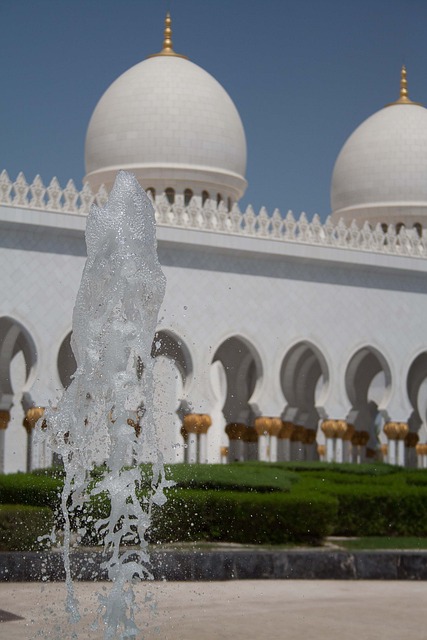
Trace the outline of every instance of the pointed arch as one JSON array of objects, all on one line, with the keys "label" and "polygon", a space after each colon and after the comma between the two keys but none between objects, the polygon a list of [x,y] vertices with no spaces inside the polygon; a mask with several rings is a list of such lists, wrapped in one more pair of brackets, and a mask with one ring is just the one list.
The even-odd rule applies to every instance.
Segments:
[{"label": "pointed arch", "polygon": [[35,343],[29,331],[17,320],[8,316],[0,317],[0,402],[7,396],[13,397],[14,392],[11,385],[10,370],[11,362],[18,353],[22,353],[25,369],[25,380],[24,389],[29,387],[37,362],[37,353]]},{"label": "pointed arch", "polygon": [[169,329],[161,329],[156,332],[151,353],[152,357],[164,356],[174,362],[185,384],[191,376],[193,369],[193,365],[190,352],[184,341],[176,333]]},{"label": "pointed arch", "polygon": [[282,362],[280,373],[280,378],[282,390],[288,404],[284,413],[284,418],[305,427],[317,429],[320,416],[318,409],[326,393],[329,381],[329,372],[326,359],[318,347],[309,341],[301,341],[293,346],[285,356]]},{"label": "pointed arch", "polygon": [[154,367],[155,411],[160,447],[166,463],[183,462],[185,457],[185,444],[181,433],[182,417],[188,410],[186,397],[188,384],[192,378],[193,364],[190,352],[185,342],[174,331],[167,329],[160,329],[156,334],[153,342],[151,355],[155,360]]},{"label": "pointed arch", "polygon": [[351,405],[351,409],[346,419],[359,431],[367,431],[370,435],[369,447],[376,448],[378,441],[378,434],[380,430],[381,410],[385,405],[391,389],[391,369],[384,355],[377,349],[369,344],[358,349],[349,360],[345,374],[345,386],[347,395]]},{"label": "pointed arch", "polygon": [[222,410],[227,423],[241,423],[252,426],[255,416],[255,412],[251,401],[262,378],[262,370],[261,359],[255,347],[244,337],[236,335],[228,338],[216,349],[212,363],[219,361],[222,365],[225,374],[226,386],[225,400]]},{"label": "pointed arch", "polygon": [[422,424],[427,429],[427,351],[424,351],[415,358],[409,368],[406,382],[408,395],[413,411],[409,419],[409,426],[411,431],[418,431]]},{"label": "pointed arch", "polygon": [[73,374],[76,372],[77,365],[71,345],[71,340],[72,332],[70,331],[63,340],[58,351],[57,364],[58,373],[61,383],[64,388],[68,388],[71,382]]}]

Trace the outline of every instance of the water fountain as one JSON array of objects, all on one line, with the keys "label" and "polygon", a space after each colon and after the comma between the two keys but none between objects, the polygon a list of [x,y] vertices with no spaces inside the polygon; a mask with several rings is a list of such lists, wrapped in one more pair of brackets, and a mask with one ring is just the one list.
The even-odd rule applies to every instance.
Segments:
[{"label": "water fountain", "polygon": [[[103,542],[104,566],[113,585],[107,596],[99,595],[105,640],[136,637],[139,632],[134,619],[137,608],[132,583],[150,577],[146,537],[152,505],[162,505],[165,501],[164,489],[168,486],[160,453],[154,459],[146,491],[142,495],[142,485],[148,481],[142,478],[139,466],[148,453],[158,449],[153,409],[153,360],[151,353],[159,309],[164,296],[166,282],[157,257],[154,210],[151,202],[133,175],[120,171],[106,205],[101,209],[93,205],[87,221],[86,234],[87,258],[74,310],[72,344],[77,366],[72,382],[56,406],[49,407],[44,415],[45,427],[40,437],[46,438],[53,452],[61,456],[65,469],[65,481],[61,499],[64,522],[64,560],[67,590],[67,609],[73,622],[80,618],[78,603],[73,586],[70,563],[71,524],[91,501],[102,496],[111,505],[108,518],[102,518],[90,524]],[[105,470],[95,484],[89,472],[101,464]],[[138,543],[137,549],[128,550],[122,545],[133,541]],[[83,537],[86,532],[83,520],[78,533]]]}]

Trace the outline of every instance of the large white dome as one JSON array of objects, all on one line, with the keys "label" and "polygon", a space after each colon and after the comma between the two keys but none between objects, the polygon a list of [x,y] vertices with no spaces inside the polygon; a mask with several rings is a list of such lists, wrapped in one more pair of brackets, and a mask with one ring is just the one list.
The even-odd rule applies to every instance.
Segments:
[{"label": "large white dome", "polygon": [[332,216],[335,222],[342,218],[348,223],[354,220],[362,224],[366,219],[373,224],[380,222],[397,224],[402,222],[408,227],[418,222],[425,226],[427,221],[427,109],[406,99],[406,101],[398,101],[382,109],[363,122],[346,141],[336,161],[332,178],[331,198]]},{"label": "large white dome", "polygon": [[208,73],[191,61],[172,53],[165,55],[157,55],[149,58],[131,68],[117,79],[102,96],[91,118],[87,133],[85,151],[87,180],[95,191],[102,184],[110,187],[118,169],[133,171],[145,189],[151,187],[162,192],[168,187],[182,192],[186,187],[199,194],[204,190],[215,199],[219,193],[223,199],[238,200],[245,192],[246,144],[243,126],[236,107],[222,86]]}]

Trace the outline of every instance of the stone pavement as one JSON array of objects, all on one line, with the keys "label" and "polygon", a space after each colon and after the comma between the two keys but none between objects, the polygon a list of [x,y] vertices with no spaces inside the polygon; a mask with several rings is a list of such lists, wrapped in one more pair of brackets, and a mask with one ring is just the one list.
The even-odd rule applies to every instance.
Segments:
[{"label": "stone pavement", "polygon": [[[138,640],[238,640],[302,640],[403,640],[426,640],[424,607],[427,590],[426,582],[388,581],[232,580],[225,582],[158,582],[139,584],[136,589],[138,601],[142,603],[150,591],[154,599],[145,604],[139,620],[144,623],[144,631]],[[110,587],[108,583],[77,583],[76,590],[83,614],[80,624],[70,626],[64,609],[65,589],[64,583],[0,583],[0,609],[24,619],[0,622],[0,639],[5,640],[33,640],[43,638],[54,640],[69,640],[77,630],[79,640],[102,640],[102,631],[91,629],[97,607],[97,595]],[[150,617],[149,609],[156,609]]]}]

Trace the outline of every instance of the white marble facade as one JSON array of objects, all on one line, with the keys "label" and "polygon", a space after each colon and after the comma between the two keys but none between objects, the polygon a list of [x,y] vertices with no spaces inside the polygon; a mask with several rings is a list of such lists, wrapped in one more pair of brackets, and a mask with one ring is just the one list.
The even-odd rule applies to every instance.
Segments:
[{"label": "white marble facade", "polygon": [[[32,443],[32,426],[22,422],[30,407],[55,402],[74,369],[69,343],[73,307],[85,258],[84,230],[91,201],[104,202],[116,168],[131,169],[155,198],[159,257],[167,279],[166,297],[160,315],[156,361],[158,418],[167,463],[188,460],[216,462],[239,459],[283,459],[388,460],[395,463],[425,466],[427,435],[427,348],[424,329],[427,317],[427,242],[425,230],[427,195],[419,185],[427,182],[422,158],[427,157],[426,109],[397,102],[398,120],[411,113],[410,125],[421,128],[415,207],[406,173],[401,193],[394,183],[390,189],[400,218],[376,220],[369,205],[365,217],[360,213],[372,193],[363,183],[363,171],[354,178],[360,193],[359,204],[352,189],[350,206],[358,208],[358,225],[329,218],[323,225],[317,216],[311,222],[302,214],[297,220],[291,213],[240,211],[236,202],[245,190],[246,143],[238,112],[221,86],[202,69],[175,54],[165,41],[162,53],[134,67],[120,84],[114,83],[101,100],[89,126],[86,150],[89,183],[79,193],[71,181],[63,191],[54,179],[46,189],[38,176],[30,186],[22,174],[14,181],[3,171],[0,181],[0,471],[8,472],[52,464],[50,452],[38,450]],[[141,79],[154,82],[171,74],[199,87],[195,100],[179,110],[153,110],[150,122],[140,123],[127,94]],[[348,157],[334,173],[335,210],[347,207],[350,166],[357,173],[357,157]],[[181,433],[193,414],[203,414],[205,427]],[[161,120],[175,117],[176,146],[167,148],[171,133]],[[383,203],[388,173],[381,170],[380,198]],[[125,87],[122,119],[118,87]],[[345,186],[338,184],[341,168],[345,175]],[[176,89],[177,101],[182,107],[183,93]],[[406,144],[403,136],[395,144]]]},{"label": "white marble facade", "polygon": [[[213,420],[208,432],[208,461],[220,461],[220,449],[230,443],[224,429],[227,423],[242,423],[252,427],[257,416],[277,416],[316,431],[322,418],[347,419],[358,429],[369,431],[371,449],[377,449],[382,441],[381,426],[388,421],[409,422],[425,441],[427,358],[424,336],[424,320],[427,316],[426,246],[420,241],[410,248],[387,244],[387,234],[376,248],[356,248],[350,229],[344,240],[335,232],[333,245],[315,236],[302,240],[298,225],[291,225],[294,237],[239,233],[230,230],[222,231],[178,225],[176,221],[158,225],[159,257],[168,281],[165,302],[160,314],[159,329],[162,336],[158,365],[164,390],[158,390],[167,460],[183,460],[184,450],[180,427],[183,412],[208,413]],[[85,214],[34,210],[10,205],[0,207],[2,276],[1,282],[2,410],[11,411],[12,419],[3,433],[4,471],[25,468],[28,435],[22,425],[24,408],[54,402],[67,380],[72,364],[67,347],[73,305],[85,258],[84,232]],[[39,451],[33,465],[48,463]],[[317,440],[322,445],[324,435],[319,429]]]}]

